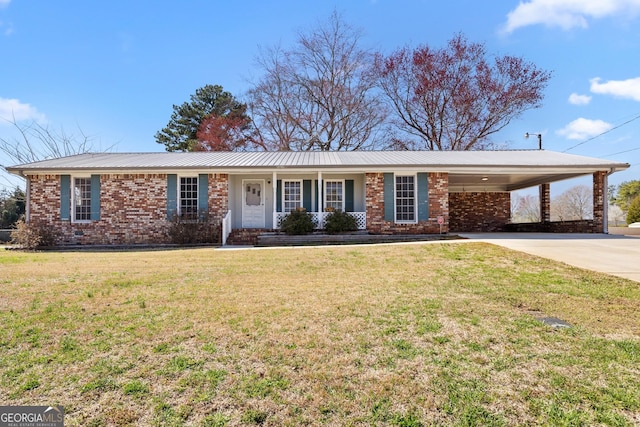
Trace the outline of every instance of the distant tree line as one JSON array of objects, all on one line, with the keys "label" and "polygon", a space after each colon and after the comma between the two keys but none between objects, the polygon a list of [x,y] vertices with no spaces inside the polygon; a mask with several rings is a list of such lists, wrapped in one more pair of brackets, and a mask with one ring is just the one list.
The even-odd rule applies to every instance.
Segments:
[{"label": "distant tree line", "polygon": [[26,198],[25,192],[19,188],[17,188],[12,191],[5,190],[0,192],[0,229],[5,229],[14,228],[16,224],[25,214]]},{"label": "distant tree line", "polygon": [[625,181],[617,186],[612,186],[609,188],[610,200],[610,204],[611,204],[619,208],[624,215],[626,215],[626,223],[629,224],[637,222],[640,222],[640,180]]}]

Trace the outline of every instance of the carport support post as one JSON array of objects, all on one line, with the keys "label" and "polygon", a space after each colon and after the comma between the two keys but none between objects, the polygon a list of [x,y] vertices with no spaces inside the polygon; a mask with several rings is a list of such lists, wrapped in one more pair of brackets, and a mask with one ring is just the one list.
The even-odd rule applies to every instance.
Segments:
[{"label": "carport support post", "polygon": [[550,222],[550,183],[544,183],[539,186],[540,214],[540,223],[546,223]]},{"label": "carport support post", "polygon": [[606,207],[607,209],[607,171],[598,171],[593,174],[593,217],[594,233],[608,233],[607,216]]}]

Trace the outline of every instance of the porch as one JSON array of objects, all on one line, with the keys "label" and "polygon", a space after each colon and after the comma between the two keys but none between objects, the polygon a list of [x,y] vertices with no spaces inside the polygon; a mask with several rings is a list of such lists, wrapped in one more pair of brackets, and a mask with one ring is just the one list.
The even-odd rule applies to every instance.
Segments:
[{"label": "porch", "polygon": [[321,230],[325,228],[326,218],[333,211],[347,212],[355,218],[358,230],[366,230],[365,173],[343,172],[324,173],[320,172],[274,172],[270,174],[230,174],[228,185],[228,204],[224,221],[229,232],[236,229],[253,229],[278,230],[282,221],[290,212],[303,208],[310,214],[316,229]]}]

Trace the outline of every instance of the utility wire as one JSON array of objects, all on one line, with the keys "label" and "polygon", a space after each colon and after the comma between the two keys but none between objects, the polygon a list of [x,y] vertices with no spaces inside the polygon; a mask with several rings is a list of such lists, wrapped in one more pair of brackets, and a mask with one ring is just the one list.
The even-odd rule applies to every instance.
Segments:
[{"label": "utility wire", "polygon": [[599,134],[581,142],[564,150],[563,153],[567,153],[566,152],[586,143],[615,130],[638,119],[640,119],[640,115],[637,115],[631,119],[612,128]]},{"label": "utility wire", "polygon": [[617,155],[634,151],[640,150],[640,147],[636,148],[635,148],[627,150],[614,153],[605,155],[601,157],[609,157]]}]

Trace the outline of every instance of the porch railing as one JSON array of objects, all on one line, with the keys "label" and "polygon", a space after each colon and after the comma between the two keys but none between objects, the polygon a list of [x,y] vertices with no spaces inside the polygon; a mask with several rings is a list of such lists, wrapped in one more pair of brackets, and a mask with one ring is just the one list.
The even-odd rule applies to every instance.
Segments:
[{"label": "porch railing", "polygon": [[232,223],[231,219],[232,217],[231,210],[229,210],[225,216],[222,221],[222,246],[226,245],[226,242],[232,230]]},{"label": "porch railing", "polygon": [[[317,229],[325,229],[325,224],[326,218],[331,212],[308,212],[312,216],[312,220],[315,225]],[[366,212],[348,212],[349,215],[353,216],[356,220],[358,230],[366,230]],[[282,221],[289,213],[278,212],[274,212],[274,220],[275,228],[279,229]]]}]

